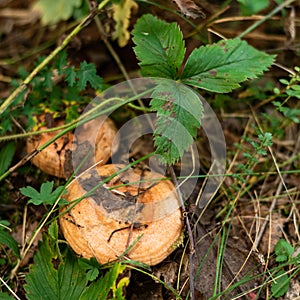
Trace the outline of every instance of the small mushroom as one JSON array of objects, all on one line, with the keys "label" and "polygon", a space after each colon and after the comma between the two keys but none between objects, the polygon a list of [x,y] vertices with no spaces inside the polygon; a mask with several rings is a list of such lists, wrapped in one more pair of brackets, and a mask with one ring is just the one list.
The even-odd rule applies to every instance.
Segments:
[{"label": "small mushroom", "polygon": [[[74,133],[69,132],[59,138],[53,143],[32,158],[32,163],[46,173],[58,177],[67,178],[73,173],[73,158],[72,154],[75,150],[78,153],[82,152],[84,156],[88,151],[87,146],[94,150],[94,154],[93,161],[89,164],[91,165],[95,163],[105,164],[116,150],[113,146],[113,142],[117,134],[117,129],[112,120],[108,118],[100,117],[81,125],[83,130],[79,137],[74,138]],[[58,131],[40,134],[27,139],[27,153],[30,153],[48,141],[56,135]],[[37,117],[40,123],[39,130],[43,130],[63,125],[65,121],[55,119],[48,113]],[[91,137],[95,135],[96,129],[97,131],[96,141],[92,141]],[[118,143],[114,143],[114,147],[118,147]],[[77,156],[77,161],[82,159]],[[79,149],[81,147],[85,146],[85,149]]]},{"label": "small mushroom", "polygon": [[[81,199],[91,188],[122,169],[125,165],[111,164],[97,167],[84,173],[71,183],[64,198],[73,204],[66,208],[60,218],[60,225],[65,238],[76,253],[86,258],[95,257],[99,263],[106,263],[118,259],[131,244],[132,247],[124,257],[151,265],[155,265],[164,260],[176,247],[182,236],[183,222],[177,194],[171,181],[167,180],[160,174],[137,168],[124,171],[103,185],[93,189],[93,194]],[[79,199],[75,207],[73,201]],[[156,210],[163,210],[159,215]]]}]

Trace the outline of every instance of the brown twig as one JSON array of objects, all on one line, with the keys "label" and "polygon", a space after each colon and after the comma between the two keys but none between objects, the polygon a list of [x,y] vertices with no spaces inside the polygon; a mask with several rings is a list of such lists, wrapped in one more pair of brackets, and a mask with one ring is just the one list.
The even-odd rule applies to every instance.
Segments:
[{"label": "brown twig", "polygon": [[169,166],[169,170],[171,175],[171,177],[175,185],[179,199],[179,201],[181,206],[182,214],[184,218],[188,233],[189,241],[189,251],[190,249],[189,257],[189,261],[190,267],[189,266],[190,287],[190,299],[193,300],[195,299],[195,295],[194,276],[194,261],[195,245],[192,231],[190,221],[188,217],[188,213],[185,208],[184,202],[176,176],[173,166]]}]

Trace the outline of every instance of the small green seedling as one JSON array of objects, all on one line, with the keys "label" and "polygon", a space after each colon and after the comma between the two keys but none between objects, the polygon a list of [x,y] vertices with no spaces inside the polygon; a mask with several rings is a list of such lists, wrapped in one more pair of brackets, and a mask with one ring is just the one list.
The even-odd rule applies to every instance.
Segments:
[{"label": "small green seedling", "polygon": [[[288,291],[290,284],[290,279],[285,270],[281,268],[273,275],[274,280],[272,282],[271,286],[272,296],[276,298],[278,298],[284,295]],[[289,265],[293,264],[298,261],[291,257],[292,256],[295,250],[288,242],[283,239],[280,239],[277,243],[274,248],[276,257],[276,262],[281,263],[285,265]]]}]

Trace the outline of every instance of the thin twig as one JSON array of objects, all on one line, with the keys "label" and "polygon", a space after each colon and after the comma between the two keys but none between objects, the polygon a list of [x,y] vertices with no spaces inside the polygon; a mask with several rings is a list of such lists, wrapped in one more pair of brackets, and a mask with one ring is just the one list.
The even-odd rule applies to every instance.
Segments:
[{"label": "thin twig", "polygon": [[10,292],[17,300],[21,300],[16,294],[7,284],[0,276],[0,280],[3,284]]},{"label": "thin twig", "polygon": [[[114,49],[109,41],[106,36],[105,31],[101,22],[99,18],[95,18],[94,20],[96,24],[99,33],[106,47],[115,61],[122,74],[126,80],[128,84],[134,95],[138,95],[135,87],[132,83],[129,76],[127,71],[118,54]],[[142,109],[147,109],[141,99],[137,99],[137,103],[138,102]],[[151,119],[148,114],[146,114],[146,118],[150,126],[153,128],[153,125]],[[89,0],[86,0],[87,4],[91,10],[92,5]]]},{"label": "thin twig", "polygon": [[[270,218],[270,215],[273,211],[277,203],[278,196],[281,194],[283,187],[287,193],[287,195],[291,203],[294,205],[288,190],[285,184],[285,179],[287,174],[283,174],[283,173],[278,165],[272,149],[269,145],[268,149],[271,155],[275,165],[278,176],[279,174],[280,181],[269,210],[269,212],[260,230],[258,237],[255,242],[255,247],[258,248],[258,245],[265,231],[265,230]],[[294,149],[293,154],[292,156],[296,155],[297,151],[298,151],[298,147],[300,144],[300,134],[297,141],[297,144]],[[260,129],[263,132],[259,122],[254,113],[252,110],[254,118]]]},{"label": "thin twig", "polygon": [[259,26],[268,19],[272,17],[274,15],[280,11],[285,7],[289,5],[294,2],[296,1],[294,0],[287,0],[281,4],[274,9],[268,14],[263,18],[256,22],[245,30],[245,31],[241,33],[238,37],[241,38],[248,34],[250,32],[257,28]]},{"label": "thin twig", "polygon": [[189,262],[190,266],[189,270],[190,284],[190,299],[193,300],[195,299],[195,295],[194,276],[194,259],[195,247],[193,235],[189,218],[188,217],[188,212],[186,211],[184,201],[179,186],[173,166],[169,166],[169,170],[171,175],[171,177],[175,185],[179,199],[180,204],[181,206],[182,214],[184,218],[187,227],[189,239],[189,251],[190,249],[189,258]]},{"label": "thin twig", "polygon": [[0,107],[0,115],[11,105],[16,97],[23,91],[24,91],[28,84],[32,81],[34,77],[38,75],[45,66],[53,60],[58,53],[62,51],[79,32],[91,22],[98,13],[102,10],[104,6],[110,2],[110,0],[103,0],[97,8],[92,9],[88,16],[79,24],[75,27],[71,33],[67,36],[59,46],[55,49],[36,67],[27,77],[20,85],[19,87],[15,89],[9,97],[4,101]]},{"label": "thin twig", "polygon": [[[74,122],[67,124],[65,129],[61,131],[52,138],[50,139],[31,153],[28,154],[20,160],[17,164],[12,167],[7,171],[1,175],[0,176],[0,181],[7,177],[10,174],[19,167],[27,162],[33,157],[46,148],[51,144],[57,140],[59,138],[68,132],[83,124],[104,114],[115,110],[116,109],[130,102],[135,100],[137,96],[138,97],[143,95],[143,93],[140,93],[140,94],[129,99],[127,99],[99,112],[94,114],[91,114],[91,116],[87,117],[90,113],[92,110],[88,112],[88,113],[82,116],[78,119],[77,118],[78,122]],[[106,103],[106,101],[111,101],[117,98],[112,98],[102,102],[97,106],[93,109],[93,110],[97,110]],[[149,91],[144,92],[148,94]]]}]

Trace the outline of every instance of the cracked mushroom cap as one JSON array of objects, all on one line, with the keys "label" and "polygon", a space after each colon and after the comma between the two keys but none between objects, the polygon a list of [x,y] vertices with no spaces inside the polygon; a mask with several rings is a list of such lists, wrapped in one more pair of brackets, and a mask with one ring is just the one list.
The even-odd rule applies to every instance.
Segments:
[{"label": "cracked mushroom cap", "polygon": [[[100,162],[101,165],[105,164],[113,153],[117,150],[118,142],[113,145],[113,141],[117,136],[117,129],[112,120],[105,117],[99,117],[80,126],[81,132],[75,139],[74,137],[74,133],[68,132],[58,139],[32,158],[32,163],[46,173],[58,177],[67,178],[73,173],[74,153],[76,150],[78,163],[80,163],[84,158],[84,154],[88,153],[88,148],[93,149],[94,155],[93,159],[87,160],[84,167],[86,168],[96,162]],[[31,153],[54,137],[60,131],[55,131],[41,134],[37,136],[33,136],[27,140],[26,146],[27,150],[27,153]],[[64,121],[55,119],[49,114],[45,114],[38,117],[40,124],[39,130],[43,130],[64,125]],[[77,154],[83,153],[82,158]],[[95,136],[96,141],[91,139]],[[95,134],[95,130],[97,130],[96,135]]]},{"label": "cracked mushroom cap", "polygon": [[[60,217],[60,225],[65,238],[76,253],[86,258],[95,257],[99,263],[106,263],[118,259],[130,245],[135,244],[125,256],[129,259],[139,261],[151,265],[155,265],[164,260],[176,247],[182,237],[183,221],[174,185],[160,174],[135,168],[124,171],[97,189],[89,196],[80,201],[69,210],[65,208],[66,212]],[[72,182],[68,189],[68,193],[64,198],[70,202],[84,196],[90,189],[116,172],[120,171],[125,165],[104,165],[88,171]]]}]

